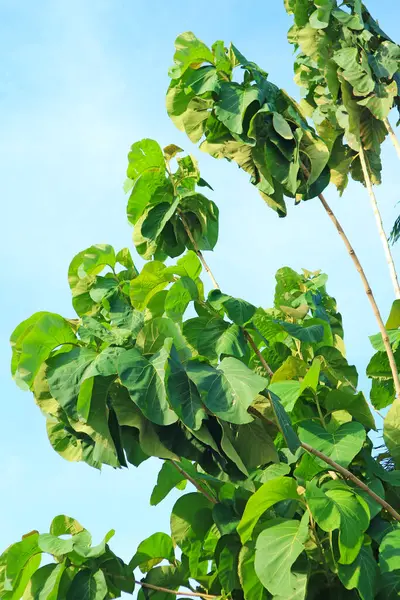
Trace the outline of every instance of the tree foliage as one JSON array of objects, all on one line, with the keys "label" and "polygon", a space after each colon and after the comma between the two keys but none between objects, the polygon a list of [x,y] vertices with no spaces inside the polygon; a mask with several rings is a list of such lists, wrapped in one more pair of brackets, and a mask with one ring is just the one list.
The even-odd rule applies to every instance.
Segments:
[{"label": "tree foliage", "polygon": [[[11,335],[13,377],[19,386],[30,391],[46,419],[47,436],[54,450],[69,461],[82,461],[95,468],[137,466],[151,457],[163,460],[150,502],[158,505],[175,487],[183,491],[188,481],[195,487],[180,496],[172,510],[169,535],[158,531],[142,542],[127,566],[107,545],[114,532],[109,532],[99,546],[92,546],[90,534],[77,521],[62,515],[55,518],[47,535],[32,531],[0,556],[0,597],[8,600],[109,599],[134,590],[134,569],[141,569],[140,600],[163,600],[182,587],[202,597],[222,597],[234,600],[352,598],[365,600],[398,598],[400,587],[400,412],[393,385],[392,372],[380,338],[372,336],[373,354],[366,373],[372,380],[371,402],[376,409],[392,405],[384,424],[388,452],[377,456],[369,435],[377,427],[364,393],[358,389],[358,371],[346,358],[342,318],[334,298],[328,293],[325,273],[279,268],[272,308],[258,307],[217,287],[206,294],[202,273],[209,270],[202,252],[214,249],[218,238],[218,207],[198,190],[211,186],[201,177],[197,161],[173,143],[162,150],[156,140],[144,139],[131,145],[125,189],[129,194],[127,211],[136,250],[147,261],[139,272],[127,247],[117,252],[109,245],[93,245],[73,258],[68,273],[75,319],[40,311],[21,323]],[[323,136],[314,113],[318,134],[308,124],[298,104],[268,80],[266,72],[244,58],[236,48],[217,41],[210,49],[189,32],[178,36],[166,106],[173,122],[207,153],[232,160],[248,173],[264,199],[282,217],[286,212],[284,196],[300,201],[315,197],[328,183],[333,172],[331,139]],[[374,86],[370,91],[363,74],[359,81],[367,100],[381,81],[396,76],[388,45],[361,3],[349,2],[351,13],[338,9],[333,1],[286,0],[285,6],[297,22],[292,33],[302,49],[302,65],[310,69],[305,49],[320,42],[322,29],[333,44],[344,42],[350,30],[356,53],[371,41],[365,31],[380,38],[369,67]],[[336,84],[337,96],[317,107],[313,85],[306,88],[320,114],[330,115],[334,103],[341,108],[347,84],[356,85],[343,58]],[[386,326],[400,368],[400,310],[396,300]],[[357,101],[357,111],[369,111],[368,119],[379,120],[368,102]],[[55,560],[40,567],[42,553]],[[232,72],[241,66],[241,82]]]}]

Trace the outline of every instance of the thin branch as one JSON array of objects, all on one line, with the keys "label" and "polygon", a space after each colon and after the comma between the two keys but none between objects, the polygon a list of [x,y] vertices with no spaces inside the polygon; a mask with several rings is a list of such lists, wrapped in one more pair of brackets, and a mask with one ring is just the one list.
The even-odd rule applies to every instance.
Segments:
[{"label": "thin branch", "polygon": [[361,144],[359,154],[363,173],[371,203],[379,235],[384,251],[389,270],[390,275],[395,294],[396,299],[400,299],[400,287],[394,261],[389,244],[387,236],[384,230],[383,224],[376,197],[374,191],[369,170],[365,153],[365,152]]},{"label": "thin branch", "polygon": [[270,377],[272,377],[274,373],[273,372],[268,364],[265,360],[249,332],[244,329],[242,329],[244,335],[248,341],[254,351],[257,355],[262,365]]},{"label": "thin branch", "polygon": [[173,590],[159,586],[135,580],[135,584],[139,585],[144,588],[150,589],[155,591],[167,593],[178,596],[195,597],[203,598],[208,599],[214,599],[222,597],[220,596],[213,595],[197,592],[193,592],[181,591]]},{"label": "thin branch", "polygon": [[193,486],[211,502],[211,503],[216,504],[219,502],[214,498],[203,488],[198,484],[194,478],[193,478],[173,460],[170,460],[170,462],[187,480],[191,482]]},{"label": "thin branch", "polygon": [[345,478],[350,480],[369,495],[374,501],[380,505],[398,521],[400,522],[400,514],[389,504],[383,499],[373,492],[370,488],[347,469],[341,466],[324,454],[306,443],[301,443],[301,445],[306,451],[319,458],[342,474]]},{"label": "thin branch", "polygon": [[323,206],[329,217],[335,226],[359,274],[377,322],[388,358],[396,391],[396,395],[400,400],[400,382],[399,375],[387,332],[374,296],[365,273],[352,245],[351,244],[338,220],[322,194],[319,194],[319,198]]},{"label": "thin branch", "polygon": [[205,270],[208,274],[210,278],[215,289],[220,289],[218,284],[199,247],[192,233],[184,215],[179,211],[180,216],[186,232],[192,244],[194,249],[202,264]]},{"label": "thin branch", "polygon": [[388,132],[394,147],[395,147],[397,153],[400,160],[400,143],[387,117],[384,121],[385,126]]}]

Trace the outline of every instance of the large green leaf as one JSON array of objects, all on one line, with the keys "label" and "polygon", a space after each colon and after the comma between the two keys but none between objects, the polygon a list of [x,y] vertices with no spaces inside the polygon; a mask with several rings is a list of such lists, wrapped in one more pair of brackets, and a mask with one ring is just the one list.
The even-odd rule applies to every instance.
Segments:
[{"label": "large green leaf", "polygon": [[223,335],[229,328],[229,324],[221,318],[217,316],[207,316],[205,317],[195,317],[184,322],[182,331],[184,336],[191,347],[197,351],[200,356],[205,356],[211,361],[216,361],[219,356],[217,346],[222,344],[222,351],[225,347],[224,340],[220,341]]},{"label": "large green leaf", "polygon": [[129,164],[127,174],[130,179],[135,180],[146,171],[158,172],[157,171],[165,172],[165,159],[161,148],[155,140],[147,139],[142,139],[142,140],[132,144],[128,157]]},{"label": "large green leaf", "polygon": [[200,428],[203,420],[206,416],[206,412],[201,400],[200,394],[196,386],[189,377],[187,372],[180,359],[175,347],[173,346],[169,357],[166,372],[166,385],[169,402],[172,408],[185,425],[191,429],[196,430]]},{"label": "large green leaf", "polygon": [[214,63],[214,58],[210,49],[191,32],[186,32],[181,34],[176,38],[175,43],[174,66],[171,68],[169,73],[171,78],[176,79],[183,75],[186,70],[191,66],[195,67],[205,62]]},{"label": "large green leaf", "polygon": [[362,392],[356,394],[352,394],[338,390],[332,390],[328,392],[325,401],[325,407],[329,412],[337,410],[345,410],[348,412],[357,420],[368,429],[375,429],[375,422],[372,414]]},{"label": "large green leaf", "polygon": [[300,442],[299,438],[297,434],[294,430],[290,419],[279,399],[272,391],[269,391],[269,396],[272,408],[278,425],[289,449],[293,454],[300,446]]},{"label": "large green leaf", "polygon": [[254,565],[255,557],[255,551],[254,544],[250,543],[242,546],[239,554],[238,571],[240,582],[242,587],[245,600],[267,600],[268,596],[268,592],[262,584],[255,571]]},{"label": "large green leaf", "polygon": [[153,506],[159,504],[169,493],[173,489],[178,486],[181,488],[183,483],[186,482],[185,477],[171,462],[165,460],[158,474],[157,482],[153,489],[150,500],[150,504]]},{"label": "large green leaf", "polygon": [[223,83],[220,88],[219,99],[215,106],[215,113],[219,120],[233,133],[240,134],[243,132],[243,123],[246,111],[253,102],[257,102],[260,106],[263,99],[262,92],[258,86],[242,85],[235,82]]},{"label": "large green leaf", "polygon": [[275,519],[267,523],[265,529],[261,532],[256,541],[255,570],[262,584],[272,593],[289,599],[298,586],[297,578],[292,575],[291,569],[295,561],[305,549],[304,545],[309,535],[308,530],[308,513],[306,512],[300,521],[294,520]]},{"label": "large green leaf", "polygon": [[165,371],[169,355],[168,344],[149,359],[143,356],[139,350],[135,348],[128,350],[120,356],[118,363],[118,373],[122,383],[127,389],[132,400],[140,409],[147,418],[154,423],[161,425],[168,425],[177,421],[178,417],[170,408],[168,402],[164,383],[165,375]]},{"label": "large green leaf", "polygon": [[190,302],[199,299],[199,292],[196,283],[189,277],[184,276],[174,283],[168,291],[165,301],[165,311],[168,317],[169,317],[176,321],[181,319]]},{"label": "large green leaf", "polygon": [[297,491],[297,484],[294,479],[287,477],[276,477],[263,484],[251,497],[247,503],[242,517],[237,530],[244,544],[251,538],[253,530],[258,521],[265,511],[278,502],[289,499],[296,500],[302,500]]},{"label": "large green leaf", "polygon": [[33,315],[28,319],[20,324],[14,331],[10,339],[13,353],[12,366],[13,375],[16,381],[23,389],[27,389],[32,386],[35,377],[41,365],[50,355],[53,350],[60,346],[77,343],[77,338],[69,322],[58,314],[42,312]]},{"label": "large green leaf", "polygon": [[59,592],[59,588],[61,580],[65,571],[65,565],[61,563],[62,564],[49,564],[42,567],[35,572],[32,577],[23,598],[29,600],[32,598],[39,600],[57,600]]},{"label": "large green leaf", "polygon": [[399,597],[400,587],[400,570],[399,566],[400,554],[400,530],[395,530],[385,535],[380,546],[379,553],[379,565],[381,574],[381,578],[379,588],[378,600],[393,600]]},{"label": "large green leaf", "polygon": [[257,395],[266,385],[265,379],[254,373],[240,361],[232,356],[223,359],[217,369],[207,364],[197,361],[190,361],[187,366],[188,375],[195,384],[200,392],[202,401],[211,412],[225,421],[238,424],[243,424],[251,422],[252,418],[247,411]]},{"label": "large green leaf", "polygon": [[161,349],[167,339],[172,339],[178,353],[182,359],[187,359],[192,355],[186,344],[179,327],[173,320],[165,317],[157,317],[146,322],[143,328],[137,336],[136,346],[144,355],[148,356],[153,355]]},{"label": "large green leaf", "polygon": [[[297,431],[301,441],[308,444],[317,450],[325,454],[341,466],[347,467],[352,460],[361,449],[366,437],[366,433],[364,428],[359,422],[351,422],[343,424],[334,431],[328,431],[322,427],[319,423],[310,420],[302,423]],[[316,459],[319,463],[321,459]]]},{"label": "large green leaf", "polygon": [[371,545],[363,545],[357,557],[353,563],[344,565],[338,564],[338,576],[346,589],[357,589],[362,600],[374,600],[377,584],[377,565],[372,550]]},{"label": "large green leaf", "polygon": [[332,531],[339,528],[339,536],[340,564],[350,565],[356,558],[362,546],[365,532],[369,525],[370,519],[370,512],[367,503],[355,492],[342,486],[318,488],[315,482],[308,482],[306,494],[307,501],[314,518],[323,531]]},{"label": "large green leaf", "polygon": [[105,600],[107,593],[107,584],[103,573],[100,569],[94,573],[89,569],[83,569],[75,576],[69,589],[65,600],[74,600],[78,598],[82,598],[82,600]]},{"label": "large green leaf", "polygon": [[161,533],[155,533],[140,543],[135,554],[131,560],[129,566],[133,569],[139,567],[142,572],[145,573],[165,559],[172,563],[174,560],[174,549],[172,541],[169,535],[159,532]]},{"label": "large green leaf", "polygon": [[229,319],[239,326],[243,326],[252,318],[256,311],[256,307],[244,300],[224,294],[219,290],[213,290],[209,293],[208,302],[217,310],[223,309],[226,313]]},{"label": "large green leaf", "polygon": [[130,295],[133,306],[139,310],[143,310],[147,305],[152,297],[158,292],[164,289],[173,279],[173,275],[164,264],[158,261],[154,261],[145,264],[139,276],[131,281],[130,291]]},{"label": "large green leaf", "polygon": [[185,554],[190,554],[192,546],[195,542],[202,541],[213,524],[212,511],[211,512],[212,505],[204,496],[195,492],[183,496],[176,502],[172,510],[171,519],[171,535],[173,540]]}]

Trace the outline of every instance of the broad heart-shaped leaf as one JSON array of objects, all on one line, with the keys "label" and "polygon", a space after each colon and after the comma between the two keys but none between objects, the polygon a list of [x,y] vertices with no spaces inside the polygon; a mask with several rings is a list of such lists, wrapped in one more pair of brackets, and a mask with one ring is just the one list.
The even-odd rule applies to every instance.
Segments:
[{"label": "broad heart-shaped leaf", "polygon": [[[349,422],[342,425],[334,431],[327,431],[317,422],[311,420],[301,423],[298,430],[298,434],[301,441],[308,444],[314,448],[325,454],[341,466],[347,467],[361,449],[366,437],[366,433],[364,427],[359,422]],[[316,459],[319,463],[321,459]]]},{"label": "broad heart-shaped leaf", "polygon": [[143,173],[146,171],[151,171],[155,172],[160,171],[165,172],[165,159],[161,148],[155,140],[147,139],[143,139],[132,145],[128,157],[129,164],[128,167],[127,174],[130,179],[135,180]]},{"label": "broad heart-shaped leaf", "polygon": [[172,541],[169,535],[161,532],[159,533],[155,533],[140,543],[135,554],[129,564],[130,568],[133,569],[139,567],[142,572],[145,573],[165,559],[172,563],[174,560],[174,550]]},{"label": "broad heart-shaped leaf", "polygon": [[184,322],[182,330],[184,336],[191,347],[198,352],[199,355],[207,357],[211,361],[217,361],[219,354],[217,349],[218,343],[224,350],[224,340],[220,341],[223,335],[229,328],[229,324],[219,317],[209,316],[203,317],[195,317]]},{"label": "broad heart-shaped leaf", "polygon": [[87,600],[105,600],[107,593],[107,584],[103,573],[100,569],[94,573],[89,569],[84,569],[79,571],[74,578],[66,596],[66,600],[73,600],[80,598]]},{"label": "broad heart-shaped leaf", "polygon": [[247,342],[241,327],[235,324],[233,324],[223,331],[216,344],[216,352],[218,356],[225,355],[229,355],[238,358],[245,356],[247,348]]},{"label": "broad heart-shaped leaf", "polygon": [[263,484],[250,498],[247,503],[242,517],[237,529],[243,544],[251,538],[253,530],[258,521],[265,511],[278,502],[289,499],[301,501],[301,497],[297,492],[297,484],[295,479],[287,477],[276,477]]},{"label": "broad heart-shaped leaf", "polygon": [[136,346],[146,356],[152,355],[160,350],[164,345],[166,340],[170,338],[173,342],[179,355],[182,359],[186,360],[192,355],[181,333],[179,326],[171,319],[163,317],[157,317],[148,321],[140,332],[137,337]]},{"label": "broad heart-shaped leaf", "polygon": [[243,122],[247,108],[254,102],[258,102],[260,106],[263,99],[263,95],[261,90],[257,85],[253,86],[241,84],[234,82],[224,82],[220,84],[219,98],[215,106],[215,113],[217,117],[232,133],[243,134]]},{"label": "broad heart-shaped leaf", "polygon": [[396,398],[384,420],[384,440],[397,468],[400,468],[400,399]]},{"label": "broad heart-shaped leaf", "polygon": [[174,283],[168,291],[165,301],[165,311],[168,317],[169,317],[176,321],[181,319],[190,302],[198,299],[199,295],[198,288],[194,280],[189,277],[182,277]]},{"label": "broad heart-shaped leaf", "polygon": [[352,394],[335,389],[328,392],[325,401],[325,407],[329,412],[339,410],[345,410],[350,413],[353,417],[368,429],[375,429],[375,422],[372,414],[362,392],[356,394]]},{"label": "broad heart-shaped leaf", "polygon": [[171,205],[174,198],[174,190],[171,181],[166,178],[164,169],[158,170],[151,170],[143,172],[134,183],[127,205],[127,215],[129,222],[135,225],[148,207],[153,206],[155,207],[161,203]]},{"label": "broad heart-shaped leaf", "polygon": [[201,65],[204,62],[214,63],[214,57],[210,49],[191,32],[188,31],[179,35],[175,41],[174,65],[170,69],[169,74],[172,79],[175,79],[181,77],[189,67]]},{"label": "broad heart-shaped leaf", "polygon": [[13,353],[12,364],[12,373],[18,385],[24,389],[28,389],[33,383],[33,381],[41,365],[50,355],[53,350],[59,346],[68,344],[69,343],[76,344],[77,339],[70,323],[58,314],[42,312],[33,315],[28,319],[20,324],[14,331],[10,339]]},{"label": "broad heart-shaped leaf", "polygon": [[208,302],[218,311],[222,308],[232,322],[240,326],[244,325],[252,318],[256,311],[256,307],[244,300],[224,294],[219,290],[213,290],[209,293]]},{"label": "broad heart-shaped leaf", "polygon": [[372,550],[370,543],[369,545],[363,545],[357,557],[353,563],[346,565],[338,564],[338,576],[346,589],[357,589],[362,600],[374,600],[377,584],[378,569]]},{"label": "broad heart-shaped leaf", "polygon": [[322,325],[314,325],[307,326],[307,319],[302,326],[290,323],[283,321],[277,321],[281,326],[284,330],[292,336],[304,342],[313,343],[318,343],[322,341],[324,334],[324,329]]},{"label": "broad heart-shaped leaf", "polygon": [[169,269],[161,262],[157,261],[153,261],[145,264],[138,277],[137,277],[131,281],[130,296],[133,306],[139,310],[144,310],[152,297],[158,292],[164,289],[173,279],[173,275]]},{"label": "broad heart-shaped leaf", "polygon": [[290,381],[283,381],[272,383],[268,386],[269,391],[273,392],[279,399],[285,411],[290,412],[292,411],[296,402],[300,395],[301,391],[301,382],[294,380],[295,381],[288,380]]},{"label": "broad heart-shaped leaf", "polygon": [[266,380],[255,373],[234,357],[227,357],[215,368],[205,363],[194,361],[190,361],[187,366],[187,371],[190,378],[195,384],[200,392],[202,401],[211,412],[225,421],[238,424],[250,423],[253,419],[247,411],[257,395],[266,385]]},{"label": "broad heart-shaped leaf", "polygon": [[332,531],[339,528],[339,536],[340,564],[351,564],[357,556],[363,543],[364,533],[369,526],[370,518],[370,512],[367,503],[358,494],[341,484],[336,487],[327,485],[322,489],[317,487],[316,482],[308,482],[306,494],[307,501],[314,518],[323,531]]},{"label": "broad heart-shaped leaf", "polygon": [[169,402],[172,408],[185,425],[191,429],[196,430],[200,428],[203,420],[206,416],[205,410],[201,400],[200,394],[196,386],[189,377],[185,368],[179,358],[179,355],[173,345],[168,360],[165,379]]},{"label": "broad heart-shaped leaf", "polygon": [[207,533],[213,524],[212,511],[212,504],[201,494],[194,492],[183,496],[177,500],[172,510],[171,519],[171,536],[175,544],[178,545],[182,552],[189,555],[191,551],[192,544],[198,541],[203,541]]},{"label": "broad heart-shaped leaf", "polygon": [[231,534],[227,535],[224,535],[218,540],[214,555],[217,568],[218,578],[222,588],[225,593],[229,593],[240,589],[240,582],[238,576],[238,557],[241,546],[240,541],[235,534]]},{"label": "broad heart-shaped leaf", "polygon": [[257,538],[255,558],[255,570],[260,580],[270,593],[287,598],[291,597],[297,586],[297,579],[292,576],[291,569],[293,564],[304,550],[304,545],[309,535],[308,529],[309,517],[306,511],[300,521],[294,520],[277,519],[267,522],[266,526]]},{"label": "broad heart-shaped leaf", "polygon": [[168,425],[177,421],[178,417],[170,408],[168,402],[165,387],[165,371],[169,355],[169,347],[172,343],[168,343],[149,359],[149,360],[143,356],[139,350],[135,348],[128,350],[120,356],[118,363],[118,373],[122,383],[127,389],[132,400],[140,409],[147,418],[154,423],[161,425]]},{"label": "broad heart-shaped leaf", "polygon": [[157,482],[153,489],[150,500],[150,504],[154,506],[160,503],[169,493],[174,488],[178,486],[180,490],[186,482],[185,476],[180,473],[171,462],[165,461],[162,465],[157,478]]}]

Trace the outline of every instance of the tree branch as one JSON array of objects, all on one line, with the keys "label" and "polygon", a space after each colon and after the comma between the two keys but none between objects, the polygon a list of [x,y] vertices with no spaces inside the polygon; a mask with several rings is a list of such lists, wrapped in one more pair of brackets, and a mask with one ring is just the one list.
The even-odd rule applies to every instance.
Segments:
[{"label": "tree branch", "polygon": [[388,265],[391,279],[395,294],[396,299],[400,299],[400,288],[394,261],[389,244],[387,236],[384,230],[383,224],[376,197],[374,191],[364,149],[360,143],[360,152],[359,154],[363,173],[371,203],[379,235]]},{"label": "tree branch", "polygon": [[398,139],[387,117],[384,121],[385,126],[388,132],[394,147],[395,147],[397,153],[400,160],[400,144]]},{"label": "tree branch", "polygon": [[171,464],[189,481],[190,481],[195,488],[208,499],[211,503],[216,504],[219,502],[214,498],[196,482],[196,480],[190,476],[187,472],[178,465],[174,460],[170,459]]},{"label": "tree branch", "polygon": [[213,595],[197,592],[190,592],[173,590],[159,586],[135,580],[135,584],[139,585],[144,588],[150,589],[155,591],[167,593],[175,595],[179,595],[189,597],[196,597],[208,599],[214,599],[222,597],[220,596]]},{"label": "tree branch", "polygon": [[364,483],[347,469],[341,466],[324,454],[306,443],[301,443],[301,445],[306,451],[319,458],[343,475],[345,478],[350,480],[361,489],[367,493],[372,499],[380,505],[398,521],[400,522],[400,514],[389,504],[383,499],[376,494]]}]

